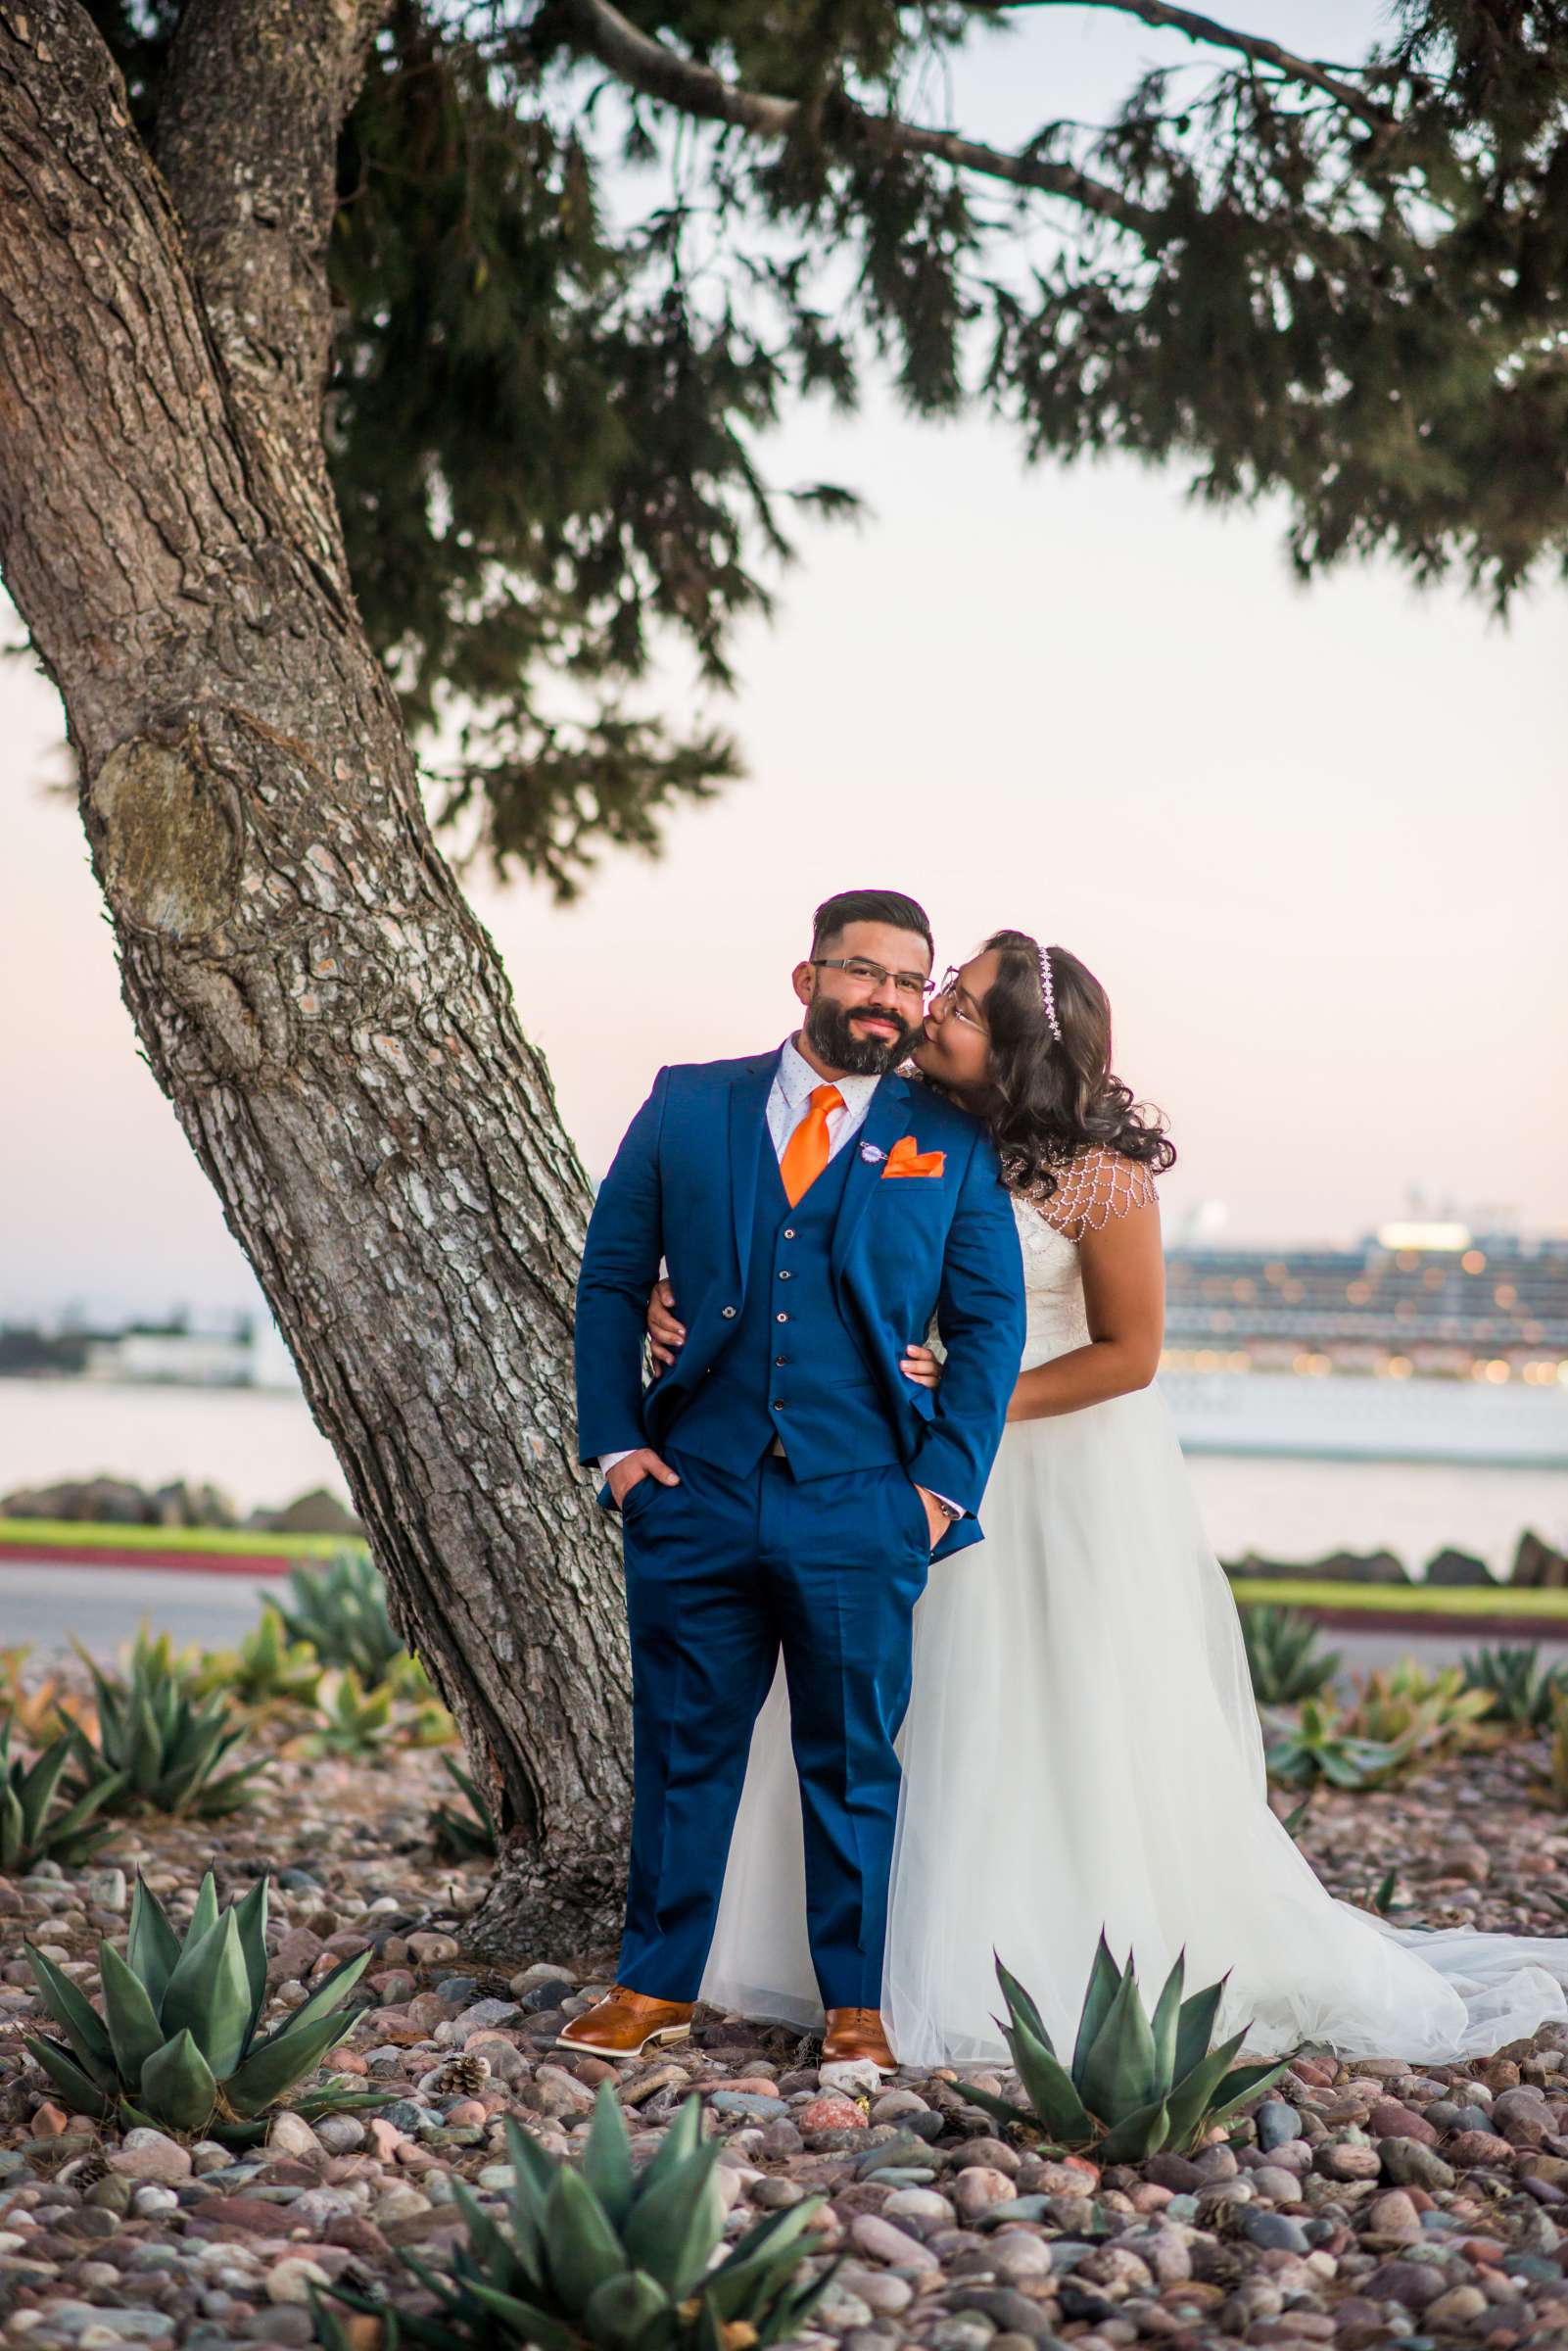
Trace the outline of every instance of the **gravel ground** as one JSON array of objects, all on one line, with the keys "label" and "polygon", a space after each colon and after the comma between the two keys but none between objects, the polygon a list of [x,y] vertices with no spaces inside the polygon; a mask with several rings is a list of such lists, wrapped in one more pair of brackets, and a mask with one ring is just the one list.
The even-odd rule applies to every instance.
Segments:
[{"label": "gravel ground", "polygon": [[[1223,2338],[1278,2346],[1396,2344],[1417,2351],[1455,2337],[1502,2351],[1568,2332],[1568,2025],[1461,2067],[1303,2059],[1227,2142],[1111,2170],[1042,2155],[1023,2132],[1003,2140],[951,2071],[904,2072],[888,2085],[819,2074],[813,2041],[702,2010],[691,2042],[637,2065],[564,2056],[550,2039],[603,1983],[605,1970],[521,1950],[504,1973],[466,1959],[462,1924],[482,1897],[484,1866],[441,1864],[426,1840],[430,1804],[451,1791],[434,1753],[401,1751],[382,1763],[287,1762],[251,1812],[204,1829],[159,1820],[136,1824],[93,1866],[0,1882],[0,2340],[37,2345],[310,2343],[309,2280],[414,2289],[396,2248],[441,2263],[460,2236],[451,2180],[492,2198],[508,2183],[502,2118],[511,2113],[558,2153],[580,2139],[599,2083],[615,2083],[642,2160],[693,2087],[725,2143],[720,2169],[732,2233],[816,2188],[828,2191],[812,2258],[845,2257],[806,2345],[854,2351],[1014,2351],[1069,2340],[1091,2351],[1161,2337],[1179,2351]],[[375,1998],[331,2063],[387,2092],[382,2113],[276,2122],[267,2144],[238,2160],[216,2143],[103,2130],[63,2113],[21,2042],[42,2020],[21,1945],[26,1933],[96,1991],[98,1937],[122,1938],[136,1866],[179,1919],[210,1861],[224,1895],[274,1869],[269,1983],[284,2008],[350,1950],[375,1948],[358,1995]],[[1540,1795],[1544,1747],[1520,1744],[1433,1768],[1394,1792],[1317,1796],[1300,1837],[1333,1891],[1363,1901],[1392,1865],[1408,1920],[1560,1933],[1568,1891],[1568,1827]],[[374,2322],[356,2322],[356,2342],[374,2344]]]}]

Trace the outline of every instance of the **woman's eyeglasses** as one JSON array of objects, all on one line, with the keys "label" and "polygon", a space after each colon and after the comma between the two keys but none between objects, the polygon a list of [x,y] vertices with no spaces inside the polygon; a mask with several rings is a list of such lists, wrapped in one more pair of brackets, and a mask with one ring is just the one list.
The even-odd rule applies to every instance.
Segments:
[{"label": "woman's eyeglasses", "polygon": [[931,998],[933,1008],[938,1002],[944,1005],[944,1017],[950,1017],[983,1034],[988,1034],[984,1023],[974,1014],[964,1010],[959,998],[960,975],[956,967],[949,967]]}]

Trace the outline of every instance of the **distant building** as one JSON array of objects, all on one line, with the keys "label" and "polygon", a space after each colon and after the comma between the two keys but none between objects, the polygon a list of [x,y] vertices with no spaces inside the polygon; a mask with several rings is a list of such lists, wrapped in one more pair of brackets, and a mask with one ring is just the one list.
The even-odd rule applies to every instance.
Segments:
[{"label": "distant building", "polygon": [[242,1387],[252,1382],[252,1346],[249,1333],[217,1334],[132,1328],[115,1337],[89,1341],[84,1375],[93,1380],[141,1383]]},{"label": "distant building", "polygon": [[1362,1371],[1402,1380],[1417,1374],[1476,1380],[1490,1385],[1568,1386],[1568,1239],[1478,1234],[1459,1223],[1387,1224],[1355,1250],[1187,1247],[1169,1253],[1165,1362],[1171,1369],[1214,1370]]}]

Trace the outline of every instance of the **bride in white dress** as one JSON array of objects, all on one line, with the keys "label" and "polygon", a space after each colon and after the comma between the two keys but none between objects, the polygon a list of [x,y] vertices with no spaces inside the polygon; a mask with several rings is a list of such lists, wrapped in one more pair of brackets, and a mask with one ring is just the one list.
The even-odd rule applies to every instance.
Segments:
[{"label": "bride in white dress", "polygon": [[[1154,1382],[1164,1296],[1154,1176],[1175,1154],[1110,1070],[1111,1016],[1103,989],[1075,957],[1006,931],[943,984],[915,1058],[925,1073],[992,1123],[1020,1227],[1029,1321],[1019,1386],[981,1510],[985,1541],[935,1566],[916,1611],[912,1697],[898,1742],[903,1777],[892,1870],[882,2009],[893,2050],[903,2065],[1006,2061],[992,1950],[1031,1991],[1058,2047],[1070,2049],[1101,1926],[1118,1962],[1132,1949],[1149,2004],[1181,1947],[1189,1991],[1228,1975],[1214,2039],[1248,2028],[1243,2059],[1306,2049],[1431,2062],[1480,2055],[1568,2015],[1568,1940],[1401,1927],[1329,1895],[1267,1803],[1262,1741],[1234,1599],[1205,1536],[1165,1403]],[[748,2015],[817,2028],[824,2018],[805,1939],[801,1820],[782,1671],[757,1721],[701,1997]],[[655,1343],[679,1344],[666,1290],[649,1311]],[[934,1367],[913,1348],[906,1369],[929,1380]]]}]

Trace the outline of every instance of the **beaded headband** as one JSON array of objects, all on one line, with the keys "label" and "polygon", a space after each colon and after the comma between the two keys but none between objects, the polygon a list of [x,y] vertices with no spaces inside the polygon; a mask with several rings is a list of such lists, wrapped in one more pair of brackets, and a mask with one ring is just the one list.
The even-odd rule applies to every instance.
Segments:
[{"label": "beaded headband", "polygon": [[1059,1045],[1063,1042],[1063,1036],[1056,1005],[1049,948],[1040,948],[1039,953],[1040,979],[1043,1006],[1047,1022],[1054,1038]]}]

